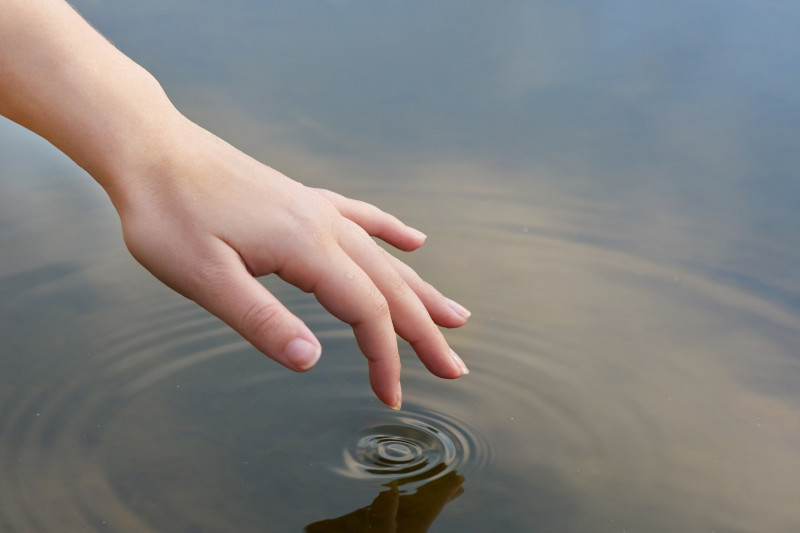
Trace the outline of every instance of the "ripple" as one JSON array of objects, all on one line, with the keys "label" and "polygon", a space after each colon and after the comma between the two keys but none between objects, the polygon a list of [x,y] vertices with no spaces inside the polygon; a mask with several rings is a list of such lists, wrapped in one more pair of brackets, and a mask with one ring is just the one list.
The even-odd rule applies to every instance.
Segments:
[{"label": "ripple", "polygon": [[454,418],[413,406],[406,406],[406,412],[382,415],[385,422],[366,425],[358,430],[344,449],[342,456],[343,464],[332,469],[344,477],[368,481],[383,485],[395,480],[402,493],[412,493],[422,485],[456,471],[464,475],[483,467],[489,462],[491,454],[487,441],[476,429]]},{"label": "ripple", "polygon": [[[462,380],[443,381],[431,376],[403,344],[404,410],[395,413],[377,404],[369,388],[366,367],[348,328],[325,313],[307,294],[273,285],[274,294],[305,320],[323,341],[324,355],[315,370],[299,376],[265,359],[220,322],[147,278],[97,311],[88,306],[57,329],[65,304],[42,316],[50,324],[47,339],[2,368],[28,371],[26,384],[0,391],[0,438],[0,531],[130,531],[255,530],[268,523],[307,523],[309,514],[341,513],[362,507],[389,483],[405,494],[421,494],[420,488],[455,471],[464,478],[464,531],[492,530],[465,523],[477,518],[509,520],[511,531],[546,516],[573,516],[575,521],[644,524],[643,530],[670,530],[658,516],[671,516],[678,526],[741,523],[761,531],[769,523],[797,524],[780,495],[797,493],[798,409],[785,394],[767,394],[752,384],[776,388],[797,380],[797,315],[758,297],[688,272],[594,244],[570,240],[536,225],[491,225],[484,221],[454,235],[492,245],[492,255],[465,241],[462,253],[433,256],[434,285],[468,287],[465,302],[475,313],[468,327],[447,334],[473,372]],[[125,262],[106,260],[102,269],[58,269],[29,278],[30,290],[14,293],[13,305],[47,313],[52,302],[69,302],[99,281],[110,292]],[[493,273],[499,257],[505,262],[503,279],[471,283],[473,273]],[[535,517],[529,513],[533,494],[543,502]],[[750,500],[745,485],[760,487],[761,496]]]},{"label": "ripple", "polygon": [[[305,493],[318,503],[331,498],[323,493],[357,476],[370,481],[366,487],[402,479],[404,493],[455,469],[470,471],[487,460],[488,448],[479,433],[458,421],[422,407],[397,414],[376,403],[369,387],[366,366],[348,327],[324,312],[310,296],[278,283],[269,289],[310,325],[324,344],[326,355],[314,371],[299,376],[270,361],[207,312],[145,278],[144,283],[128,293],[118,294],[119,310],[85,311],[63,326],[71,344],[81,346],[80,352],[57,358],[42,356],[42,369],[31,386],[11,392],[0,405],[0,435],[3,443],[0,458],[0,530],[12,532],[55,531],[134,531],[191,530],[200,526],[244,531],[254,524],[264,524],[285,507],[286,488],[306,479]],[[112,258],[98,267],[73,268],[69,284],[54,283],[49,275],[39,276],[19,295],[38,294],[46,283],[50,301],[71,298],[72,292],[87,291],[87,279],[104,284],[100,270],[118,276],[126,264]],[[345,446],[352,447],[354,461],[373,461],[370,470],[330,473]],[[221,499],[230,502],[221,510],[215,503]],[[43,340],[60,338],[57,332]]]}]

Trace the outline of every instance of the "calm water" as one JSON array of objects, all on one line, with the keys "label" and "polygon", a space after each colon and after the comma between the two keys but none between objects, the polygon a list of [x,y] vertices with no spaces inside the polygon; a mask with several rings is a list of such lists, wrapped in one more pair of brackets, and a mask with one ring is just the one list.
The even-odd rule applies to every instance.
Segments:
[{"label": "calm water", "polygon": [[479,2],[253,1],[80,0],[75,5],[122,49],[155,73],[185,114],[296,179],[377,203],[430,235],[426,248],[405,257],[424,277],[474,311],[469,325],[447,336],[473,372],[462,380],[447,383],[429,375],[404,346],[404,410],[396,414],[374,401],[351,332],[324,313],[312,298],[271,278],[264,281],[319,334],[325,350],[321,363],[309,374],[293,374],[260,355],[212,317],[159,284],[126,254],[115,214],[99,187],[49,145],[7,121],[0,127],[0,531],[354,532],[619,531],[787,532],[800,530],[800,257],[800,109],[796,2],[736,0],[653,2]]}]

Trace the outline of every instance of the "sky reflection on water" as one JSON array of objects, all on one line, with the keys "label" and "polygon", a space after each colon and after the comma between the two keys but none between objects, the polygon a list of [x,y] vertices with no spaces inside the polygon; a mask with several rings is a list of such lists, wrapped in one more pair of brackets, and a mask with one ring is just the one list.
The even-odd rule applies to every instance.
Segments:
[{"label": "sky reflection on water", "polygon": [[[294,178],[377,203],[430,235],[426,248],[405,258],[427,279],[474,311],[470,325],[447,335],[473,372],[458,383],[437,381],[404,349],[404,391],[410,405],[468,425],[485,450],[450,474],[444,488],[421,511],[437,515],[431,531],[640,530],[797,531],[800,484],[800,328],[798,132],[796,4],[788,2],[439,2],[435,3],[150,1],[108,3],[82,0],[74,4],[121,48],[154,72],[186,114]],[[349,333],[301,293],[268,279],[268,284],[322,336],[325,355],[315,371],[298,377],[265,360],[223,326],[148,277],[125,253],[113,211],[97,186],[44,143],[4,122],[0,129],[0,331],[4,340],[0,368],[0,530],[49,531],[69,526],[96,531],[316,531],[362,519],[370,506],[391,526],[392,511],[421,505],[422,499],[335,474],[348,442],[383,413],[370,396],[364,365]],[[398,531],[424,530],[395,513]]]}]

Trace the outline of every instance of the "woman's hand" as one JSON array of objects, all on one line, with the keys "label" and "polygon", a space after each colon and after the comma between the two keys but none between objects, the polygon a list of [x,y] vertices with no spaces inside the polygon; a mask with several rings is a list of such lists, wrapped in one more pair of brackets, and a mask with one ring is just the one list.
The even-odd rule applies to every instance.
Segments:
[{"label": "woman's hand", "polygon": [[409,342],[427,368],[436,376],[453,379],[468,372],[464,364],[448,346],[437,326],[461,327],[470,314],[422,280],[411,268],[385,251],[369,236],[375,236],[403,251],[411,251],[422,245],[426,236],[369,204],[349,199],[329,191],[306,187],[249,157],[186,119],[178,121],[168,153],[141,175],[127,178],[124,197],[113,198],[121,216],[125,241],[134,257],[169,287],[190,298],[227,323],[262,352],[294,371],[310,370],[320,356],[322,346],[305,324],[289,311],[254,278],[273,273],[306,292],[312,292],[330,313],[352,326],[360,348],[368,359],[370,382],[376,395],[386,404],[398,409],[401,403],[400,364],[395,332]]},{"label": "woman's hand", "polygon": [[400,366],[394,331],[410,343],[426,366],[439,377],[454,378],[466,373],[466,367],[449,348],[435,324],[450,327],[462,326],[469,314],[425,283],[407,266],[387,253],[369,238],[375,236],[405,251],[421,246],[424,236],[374,207],[330,192],[308,188],[261,164],[184,118],[173,106],[156,80],[89,26],[66,2],[50,0],[0,0],[0,113],[44,137],[84,168],[106,191],[120,214],[125,240],[132,254],[159,279],[222,319],[264,353],[293,370],[309,370],[320,356],[321,347],[314,335],[254,278],[274,272],[303,290],[313,292],[326,309],[352,326],[360,347],[369,360],[371,386],[382,401],[397,409],[400,405]]}]

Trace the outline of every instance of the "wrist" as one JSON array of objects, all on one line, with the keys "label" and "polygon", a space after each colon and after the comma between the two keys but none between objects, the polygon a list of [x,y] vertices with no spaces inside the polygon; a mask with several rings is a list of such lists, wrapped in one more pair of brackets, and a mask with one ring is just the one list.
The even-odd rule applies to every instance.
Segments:
[{"label": "wrist", "polygon": [[87,144],[91,151],[81,154],[82,160],[75,159],[104,189],[118,211],[132,201],[139,191],[148,187],[148,183],[158,176],[166,177],[165,169],[176,154],[182,137],[192,124],[172,105],[156,80],[151,78],[139,88],[134,101],[126,102],[127,108],[116,108],[114,114],[100,117],[100,123],[93,124],[95,131],[91,140]]},{"label": "wrist", "polygon": [[131,177],[141,173],[143,165],[152,164],[166,148],[165,143],[180,122],[185,121],[169,101],[158,82],[143,68],[127,57],[93,29],[66,2],[46,0],[13,0],[3,3],[3,14],[0,18],[0,35],[4,44],[0,49],[0,113],[47,139],[92,175],[106,190],[115,202]]}]

